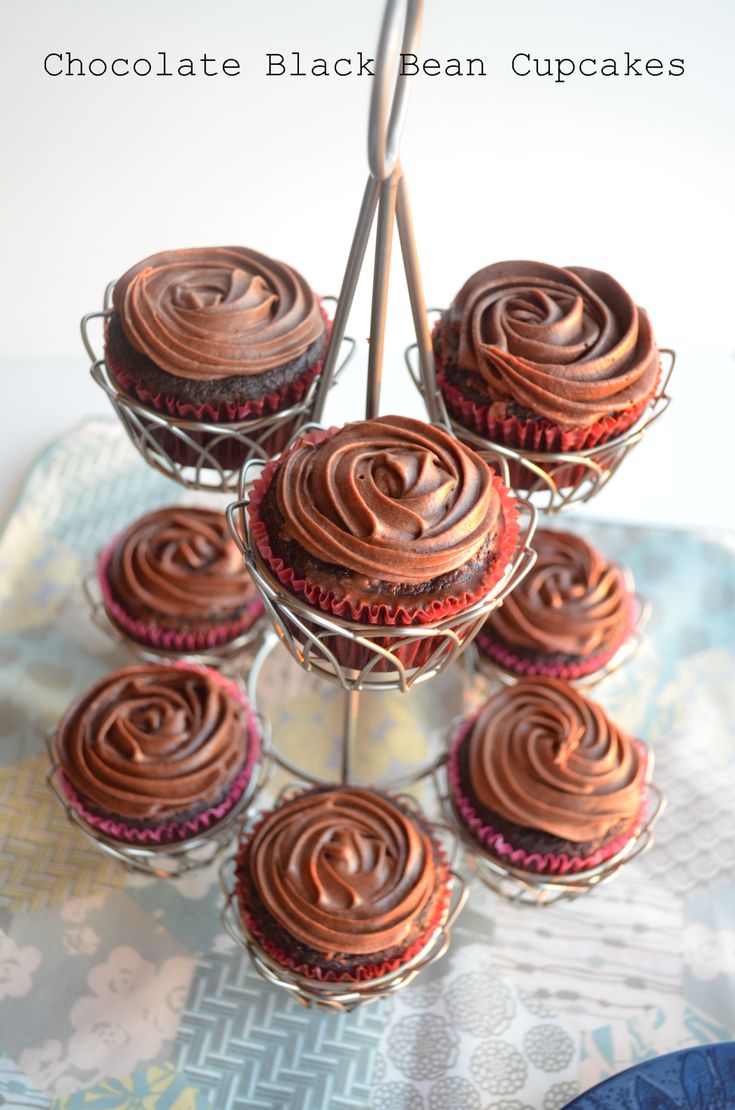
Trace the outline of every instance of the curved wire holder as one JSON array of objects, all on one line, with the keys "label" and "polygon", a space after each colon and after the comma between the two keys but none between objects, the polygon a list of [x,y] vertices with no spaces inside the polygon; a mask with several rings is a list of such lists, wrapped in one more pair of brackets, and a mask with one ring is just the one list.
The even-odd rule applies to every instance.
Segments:
[{"label": "curved wire holder", "polygon": [[405,350],[405,359],[410,375],[430,414],[436,412],[440,421],[460,439],[474,448],[490,465],[499,470],[504,480],[517,495],[532,498],[540,513],[552,515],[587,502],[600,492],[620,466],[630,451],[641,441],[648,430],[667,409],[671,401],[668,390],[677,355],[671,348],[660,348],[660,354],[668,357],[669,362],[654,396],[636,423],[624,433],[599,445],[574,452],[541,452],[503,446],[483,437],[461,424],[448,412],[443,398],[435,383],[435,374],[428,388],[423,368],[417,370],[413,360],[417,348],[413,343]]},{"label": "curved wire holder", "polygon": [[99,850],[133,871],[157,878],[175,879],[208,866],[227,848],[253,802],[265,787],[271,776],[273,765],[269,757],[269,724],[264,718],[256,714],[261,728],[261,749],[249,783],[242,796],[228,813],[205,832],[172,844],[143,846],[128,843],[110,836],[86,822],[73,805],[63,788],[60,765],[57,760],[54,745],[56,731],[54,727],[47,733],[47,748],[50,764],[46,780],[65,812],[69,823]]},{"label": "curved wire holder", "polygon": [[[623,866],[648,850],[653,845],[653,828],[666,806],[665,794],[651,780],[654,759],[649,751],[645,792],[646,810],[640,824],[620,851],[598,865],[585,870],[561,875],[553,874],[543,875],[516,867],[498,857],[488,854],[465,826],[457,810],[446,781],[446,763],[437,769],[434,778],[435,786],[446,821],[463,843],[465,850],[464,858],[467,865],[483,884],[495,893],[516,904],[546,907],[560,902],[573,900],[615,877]],[[456,730],[456,721],[451,734]]]},{"label": "curved wire holder", "polygon": [[[313,380],[301,401],[276,413],[241,421],[221,423],[183,419],[158,412],[121,390],[112,378],[105,359],[96,353],[89,334],[89,325],[96,320],[106,321],[111,315],[112,282],[106,287],[102,311],[85,314],[80,325],[84,347],[91,361],[90,374],[107,395],[130,440],[149,465],[186,488],[230,493],[236,491],[240,466],[249,458],[268,459],[283,449],[311,419],[317,401],[319,378]],[[353,339],[342,334],[339,343],[330,345],[335,365],[344,345],[348,347],[340,363],[330,374],[329,385],[334,385],[352,357],[356,345]],[[323,297],[323,301],[335,301],[334,297]]]},{"label": "curved wire holder", "polygon": [[[263,949],[258,940],[242,919],[238,906],[234,872],[237,854],[227,857],[220,866],[220,880],[225,901],[221,914],[223,927],[235,943],[246,950],[256,970],[265,981],[284,990],[303,1006],[347,1013],[358,1006],[376,1002],[391,995],[411,983],[422,970],[439,960],[447,951],[451,942],[451,930],[465,905],[469,894],[466,881],[455,869],[456,859],[459,854],[459,842],[452,828],[442,822],[426,822],[415,800],[408,795],[392,795],[419,818],[435,838],[442,834],[451,839],[452,849],[449,870],[451,895],[446,915],[422,949],[401,967],[386,975],[363,982],[332,982],[314,979],[301,975],[278,963]],[[304,789],[297,784],[289,784],[279,793],[276,805]],[[240,827],[248,832],[252,818]]]},{"label": "curved wire holder", "polygon": [[[351,763],[351,749],[343,737],[342,754],[340,768],[334,784],[348,781],[354,785],[362,785],[393,793],[412,787],[434,774],[438,765],[444,758],[442,741],[442,751],[419,766],[408,771],[401,771],[362,783],[355,776]],[[263,666],[279,643],[279,637],[272,632],[267,632],[253,660],[248,674],[247,689],[249,702],[257,709],[260,701],[258,687]],[[302,782],[315,786],[327,784],[325,777],[297,763],[281,750],[271,734],[269,749],[269,757],[273,763]],[[356,720],[345,727],[345,737],[356,730]],[[355,709],[354,703],[348,702],[348,712]]]},{"label": "curved wire holder", "polygon": [[[635,591],[630,574],[625,567],[629,591],[633,597],[636,608],[636,617],[630,634],[610,660],[599,669],[587,675],[565,680],[578,689],[591,689],[618,672],[638,655],[642,647],[644,638],[643,634],[651,615],[652,607],[649,599]],[[485,677],[499,681],[504,685],[512,685],[524,676],[511,672],[486,654],[477,642],[472,649],[472,661],[477,672]]]},{"label": "curved wire holder", "polygon": [[158,649],[153,646],[141,643],[132,638],[116,622],[105,606],[97,574],[92,569],[82,577],[82,590],[92,622],[112,643],[123,647],[137,658],[145,662],[159,662],[173,659],[190,662],[220,670],[236,678],[248,658],[248,653],[260,643],[264,633],[264,614],[258,616],[251,627],[235,638],[221,645],[201,651],[176,651],[172,649]]},{"label": "curved wire holder", "polygon": [[[229,525],[278,637],[301,666],[339,685],[348,693],[366,689],[396,689],[404,692],[442,672],[474,637],[491,611],[496,608],[529,571],[536,558],[531,542],[536,528],[537,514],[533,506],[519,499],[518,506],[527,516],[514,554],[503,576],[487,596],[464,610],[420,626],[363,624],[320,611],[283,588],[261,556],[253,539],[247,509],[247,494],[226,509]],[[243,468],[241,487],[247,488],[258,464],[250,463]],[[422,660],[414,666],[403,661],[413,656]]]}]

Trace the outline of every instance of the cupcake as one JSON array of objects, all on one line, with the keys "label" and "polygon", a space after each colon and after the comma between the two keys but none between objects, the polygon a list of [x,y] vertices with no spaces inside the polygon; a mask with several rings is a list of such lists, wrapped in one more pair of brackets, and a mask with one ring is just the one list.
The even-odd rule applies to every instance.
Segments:
[{"label": "cupcake", "polygon": [[477,645],[488,658],[513,675],[544,675],[572,680],[593,674],[607,664],[633,632],[637,615],[637,602],[620,567],[606,560],[594,547],[578,536],[567,532],[540,529],[533,540],[538,559],[527,575],[505,600],[502,606],[491,613],[477,637]]},{"label": "cupcake", "polygon": [[[241,246],[176,250],[150,255],[127,271],[115,284],[112,297],[113,310],[105,328],[105,356],[110,375],[119,388],[147,406],[169,417],[220,424],[252,420],[278,413],[301,401],[321,369],[330,325],[320,301],[301,275],[289,266]],[[215,459],[223,465],[236,466],[244,460],[245,448],[229,439],[209,444]],[[165,446],[184,464],[195,462],[198,453],[169,432]],[[288,440],[294,429],[293,421],[285,421],[262,446],[274,455]],[[203,446],[209,445],[198,432],[193,438]]]},{"label": "cupcake", "polygon": [[562,681],[549,678],[527,678],[499,692],[484,704],[477,715],[460,726],[447,759],[450,796],[457,821],[485,854],[520,869],[541,874],[559,874],[585,871],[616,855],[638,831],[645,816],[645,790],[648,761],[643,743],[628,736],[609,719],[602,708]]},{"label": "cupcake", "polygon": [[[517,511],[504,486],[480,456],[438,427],[404,417],[388,416],[302,436],[279,461],[267,464],[254,486],[249,505],[250,526],[258,552],[283,587],[317,609],[363,625],[422,626],[462,612],[491,593],[506,573],[519,535]],[[422,665],[436,648],[436,641],[427,638],[399,647],[394,653],[408,667]],[[346,665],[364,666],[366,650],[337,637],[332,645]],[[383,646],[392,649],[396,638],[386,637]],[[470,635],[468,626],[461,626],[458,636]]]},{"label": "cupcake", "polygon": [[458,423],[494,443],[535,452],[574,452],[599,445],[632,427],[654,395],[660,372],[659,354],[647,314],[611,276],[600,271],[578,267],[560,268],[528,260],[491,264],[469,278],[438,323],[434,336],[438,384],[450,413]]},{"label": "cupcake", "polygon": [[112,622],[127,636],[141,644],[163,651],[186,653],[209,650],[226,645],[250,629],[264,609],[221,512],[203,508],[171,506],[150,513],[136,520],[101,553],[97,569],[105,608]]},{"label": "cupcake", "polygon": [[422,820],[397,801],[367,788],[319,787],[299,794],[262,815],[240,844],[236,864],[236,895],[243,922],[265,952],[278,964],[310,979],[351,982],[370,980],[398,969],[424,949],[447,918],[450,893],[448,869],[441,850]]},{"label": "cupcake", "polygon": [[240,689],[214,671],[179,663],[134,666],[106,675],[67,709],[58,726],[52,747],[62,787],[70,803],[84,821],[107,836],[133,845],[152,847],[176,843],[212,830],[239,802],[251,781],[261,746],[259,725]]}]

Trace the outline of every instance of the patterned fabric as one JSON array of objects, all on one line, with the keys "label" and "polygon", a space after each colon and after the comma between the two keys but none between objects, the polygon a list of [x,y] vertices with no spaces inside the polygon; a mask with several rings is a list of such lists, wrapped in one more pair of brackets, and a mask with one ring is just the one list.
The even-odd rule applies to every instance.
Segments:
[{"label": "patterned fabric", "polygon": [[[73,696],[130,655],[91,624],[79,582],[100,546],[133,518],[161,504],[179,500],[223,506],[224,499],[187,495],[144,466],[117,426],[94,421],[54,444],[37,463],[0,538],[0,1065],[0,1099],[3,1105],[71,1110],[226,1110],[233,1108],[332,1110],[369,1106],[379,1110],[557,1110],[580,1092],[627,1066],[676,1049],[735,1037],[735,605],[733,545],[683,533],[608,526],[565,517],[563,523],[633,569],[639,589],[653,602],[653,615],[640,655],[595,692],[619,723],[653,743],[657,781],[670,796],[652,850],[586,899],[544,911],[510,905],[473,882],[470,901],[456,928],[450,953],[391,1000],[344,1015],[310,1012],[261,979],[222,929],[216,865],[173,883],[128,873],[70,828],[46,784],[45,734]],[[363,698],[356,770],[364,780],[414,766],[436,753],[451,719],[474,704],[488,686],[457,667],[406,696],[392,693]],[[333,775],[338,768],[344,699],[334,688],[300,671],[279,647],[264,666],[258,692],[279,744],[296,761]],[[427,810],[437,813],[431,785],[418,792]]]}]

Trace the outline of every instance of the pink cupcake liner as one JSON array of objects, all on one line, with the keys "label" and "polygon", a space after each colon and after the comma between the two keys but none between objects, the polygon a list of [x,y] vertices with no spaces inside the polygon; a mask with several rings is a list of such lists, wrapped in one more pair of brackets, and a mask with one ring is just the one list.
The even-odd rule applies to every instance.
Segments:
[{"label": "pink cupcake liner", "polygon": [[[448,777],[454,804],[463,823],[472,833],[482,849],[517,868],[540,874],[575,874],[592,869],[617,854],[634,838],[644,821],[648,808],[648,799],[644,796],[634,823],[631,828],[587,857],[572,857],[564,853],[551,853],[528,852],[523,849],[516,848],[479,815],[471,802],[462,791],[459,763],[459,751],[462,743],[472,727],[476,718],[472,717],[462,723],[452,743],[447,762]],[[642,775],[645,779],[645,749],[639,744],[644,759]]]},{"label": "pink cupcake liner", "polygon": [[541,676],[571,680],[582,678],[594,673],[608,664],[634,633],[636,624],[636,609],[631,600],[629,621],[623,634],[612,645],[601,652],[579,660],[552,662],[536,658],[525,657],[517,653],[511,645],[499,641],[483,629],[477,634],[476,641],[481,651],[504,670],[522,677]]},{"label": "pink cupcake liner", "polygon": [[432,838],[432,843],[437,853],[442,880],[442,890],[428,924],[418,937],[397,957],[379,962],[362,964],[352,972],[341,972],[300,961],[290,955],[276,942],[269,937],[247,908],[247,881],[243,877],[252,840],[267,814],[264,814],[241,843],[239,848],[236,869],[236,893],[239,911],[245,927],[257,940],[262,949],[280,965],[301,976],[323,982],[348,983],[368,982],[396,971],[409,962],[428,944],[437,929],[441,928],[447,919],[451,897],[451,890],[448,884],[449,872],[446,857],[441,845]]},{"label": "pink cupcake liner", "polygon": [[[60,770],[58,774],[60,785],[71,806],[87,824],[110,837],[135,846],[148,847],[178,843],[204,833],[217,825],[236,805],[242,797],[252,779],[254,769],[262,751],[262,736],[257,718],[251,714],[248,720],[248,745],[246,761],[223,799],[184,820],[164,822],[160,824],[143,827],[132,826],[112,815],[104,816],[90,811],[82,798]],[[178,662],[170,664],[178,669],[185,668],[208,674],[243,705],[250,709],[249,703],[236,684],[223,678],[218,672],[188,662]]]},{"label": "pink cupcake liner", "polygon": [[132,618],[114,597],[107,575],[109,564],[120,538],[118,534],[102,552],[98,561],[97,574],[105,608],[109,616],[122,632],[138,643],[163,651],[177,652],[182,654],[218,648],[229,643],[253,627],[264,611],[263,603],[257,593],[243,609],[239,619],[203,629],[162,629],[141,619]]},{"label": "pink cupcake liner", "polygon": [[[333,590],[327,590],[305,578],[301,578],[272,551],[266,526],[260,516],[260,508],[279,464],[272,461],[266,464],[252,488],[248,509],[251,531],[260,555],[288,591],[306,601],[316,609],[365,625],[408,627],[420,627],[454,615],[461,616],[467,608],[488,595],[503,577],[515,550],[520,533],[518,511],[510,493],[497,476],[493,475],[493,483],[500,496],[502,524],[495,554],[481,588],[471,591],[465,590],[441,599],[434,598],[424,607],[398,603],[389,605],[359,598],[338,597]],[[441,646],[442,640],[427,638],[406,644],[399,638],[387,636],[375,641],[388,650],[406,667],[413,668],[424,665]],[[374,656],[365,648],[338,635],[324,638],[322,625],[314,624],[312,628],[345,666],[359,670]],[[337,427],[308,434],[297,442],[319,443],[336,432]],[[391,669],[391,663],[381,660],[374,669],[379,672]],[[470,635],[471,629],[458,627],[455,631],[462,640]]]},{"label": "pink cupcake liner", "polygon": [[[197,421],[223,425],[216,435],[187,430],[187,434],[199,448],[206,448],[221,466],[231,469],[241,466],[251,453],[250,449],[231,437],[219,440],[219,436],[227,433],[227,424],[258,419],[276,414],[301,402],[323,367],[323,357],[294,380],[256,399],[239,402],[204,402],[198,405],[164,393],[154,393],[124,367],[114,362],[105,350],[108,369],[115,383],[127,394],[153,410],[174,419]],[[183,465],[196,465],[200,460],[199,453],[168,429],[156,428],[154,435],[173,460]],[[302,416],[297,416],[280,424],[258,441],[266,455],[274,455],[281,451],[294,433]],[[319,301],[319,309],[327,327],[324,351],[328,347],[332,322]]]}]

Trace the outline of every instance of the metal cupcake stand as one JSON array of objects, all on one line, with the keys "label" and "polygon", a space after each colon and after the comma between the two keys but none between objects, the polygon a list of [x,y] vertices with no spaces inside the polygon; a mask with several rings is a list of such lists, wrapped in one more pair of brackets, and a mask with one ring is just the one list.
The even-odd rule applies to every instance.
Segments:
[{"label": "metal cupcake stand", "polygon": [[[395,690],[405,693],[443,672],[470,644],[486,618],[520,582],[536,560],[532,545],[539,510],[554,514],[596,495],[670,402],[667,392],[674,356],[655,397],[634,428],[610,443],[575,454],[549,454],[512,450],[476,436],[451,420],[437,387],[428,312],[425,303],[405,177],[398,153],[407,112],[410,79],[399,72],[400,53],[417,53],[424,0],[387,0],[377,50],[368,126],[368,174],[321,373],[300,404],[272,416],[227,425],[172,419],[147,408],[119,390],[90,342],[89,324],[109,317],[112,285],[106,289],[102,312],[92,313],[82,319],[82,338],[91,362],[91,376],[106,392],[130,439],[148,464],[189,489],[239,493],[227,510],[229,525],[263,601],[269,626],[249,669],[248,693],[257,708],[258,684],[264,662],[280,642],[301,667],[340,687],[345,693],[339,781],[353,784],[361,692]],[[320,612],[284,590],[256,550],[248,516],[248,495],[252,482],[266,462],[268,437],[291,420],[291,438],[320,425],[327,397],[355,348],[344,333],[372,230],[376,222],[365,417],[374,418],[379,412],[393,229],[397,227],[416,337],[405,358],[431,420],[476,448],[512,489],[522,522],[520,538],[504,575],[488,596],[460,614],[418,627],[364,625]],[[272,960],[245,926],[236,906],[232,856],[220,868],[224,894],[223,925],[249,953],[258,972],[305,1004],[345,1011],[400,990],[447,950],[452,927],[469,894],[456,862],[461,855],[482,881],[502,896],[538,905],[577,896],[615,874],[619,866],[650,845],[652,826],[664,803],[659,791],[649,783],[651,802],[647,816],[623,852],[594,870],[563,880],[520,873],[487,857],[462,828],[448,799],[443,753],[426,765],[376,784],[390,793],[433,778],[445,820],[431,826],[438,840],[449,838],[452,896],[446,917],[422,951],[398,971],[367,983],[328,983],[295,974]],[[49,778],[73,822],[103,849],[132,867],[172,878],[202,864],[184,845],[149,859],[119,843],[107,843],[79,819],[58,783],[58,769],[53,766]],[[253,822],[252,807],[272,765],[279,765],[303,784],[327,784],[324,777],[297,764],[270,742],[246,804],[224,831],[229,834],[246,829]],[[236,444],[245,460],[241,470],[225,467],[217,460],[219,445]],[[420,666],[406,667],[401,649],[427,640]],[[585,480],[566,490],[561,482],[570,467],[584,467]],[[99,599],[90,585],[87,599],[99,624],[106,625]],[[359,667],[345,666],[349,650],[358,651]],[[180,444],[187,448],[187,464],[182,466]],[[529,475],[513,487],[510,476]],[[415,800],[401,796],[404,805],[417,808]],[[639,632],[646,606],[641,602]]]}]

